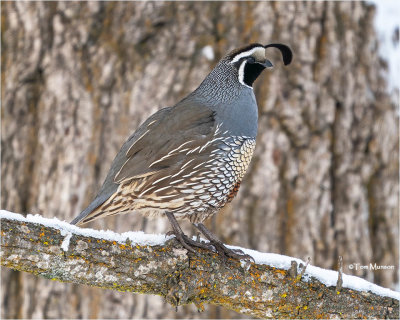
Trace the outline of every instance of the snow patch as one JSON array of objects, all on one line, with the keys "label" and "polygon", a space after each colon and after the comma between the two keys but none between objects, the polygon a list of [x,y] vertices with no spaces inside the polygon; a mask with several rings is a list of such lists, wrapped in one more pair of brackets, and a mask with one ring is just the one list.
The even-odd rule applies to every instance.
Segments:
[{"label": "snow patch", "polygon": [[[288,270],[291,266],[291,261],[296,261],[298,265],[301,264],[305,265],[307,263],[300,259],[272,253],[263,253],[249,249],[232,246],[226,246],[232,249],[239,249],[254,258],[256,264],[263,264],[280,269]],[[385,296],[400,300],[400,293],[377,285],[355,276],[343,274],[342,273],[343,281],[342,287],[358,291],[371,291],[371,292],[381,296]],[[336,286],[338,278],[338,272],[336,271],[320,268],[309,264],[307,267],[302,279],[305,281],[309,281],[311,277],[315,278],[319,281],[327,286]]]},{"label": "snow patch", "polygon": [[215,56],[214,51],[212,46],[208,45],[204,47],[203,46],[201,53],[202,51],[203,57],[204,55],[206,59],[210,61],[214,60]]},{"label": "snow patch", "polygon": [[395,30],[400,27],[400,2],[397,0],[370,0],[367,2],[376,5],[377,11],[374,23],[378,34],[379,42],[379,50],[381,55],[388,63],[389,68],[387,76],[387,79],[389,87],[389,93],[393,92],[396,88],[398,90],[400,86],[400,48],[399,44],[394,42],[393,38]]},{"label": "snow patch", "polygon": [[71,232],[67,232],[67,234],[64,239],[61,245],[61,247],[63,250],[63,251],[67,252],[69,247],[70,239],[72,238],[72,234]]},{"label": "snow patch", "polygon": [[[174,236],[167,236],[160,234],[145,234],[142,232],[127,232],[119,234],[109,230],[105,231],[101,230],[87,229],[83,229],[56,218],[51,219],[45,218],[39,215],[29,215],[25,217],[21,215],[3,210],[0,210],[0,219],[5,218],[13,220],[42,224],[47,227],[51,227],[60,230],[62,234],[66,236],[63,242],[64,248],[68,249],[69,240],[65,240],[74,234],[117,242],[123,244],[128,240],[133,244],[154,246],[163,244]],[[300,259],[272,253],[264,253],[249,249],[232,246],[227,247],[241,250],[246,254],[252,256],[257,264],[263,264],[280,269],[288,270],[291,266],[291,261],[296,261],[298,265],[301,264],[305,265],[307,263]],[[375,294],[389,297],[400,300],[400,292],[393,291],[387,288],[380,287],[361,278],[354,276],[343,274],[343,282],[342,287],[358,291],[370,291]],[[310,265],[308,265],[302,279],[307,282],[313,277],[327,286],[336,286],[338,275],[338,271],[329,270]],[[96,274],[96,278],[101,278],[106,270],[101,270]],[[143,267],[136,272],[145,273],[149,271]],[[147,269],[155,267],[154,265],[148,264]]]},{"label": "snow patch", "polygon": [[[175,236],[166,236],[163,234],[146,234],[143,232],[133,232],[117,233],[110,230],[97,230],[86,228],[80,228],[65,221],[62,221],[56,218],[49,219],[37,214],[33,215],[29,214],[25,217],[20,214],[14,213],[4,210],[0,210],[0,219],[5,218],[25,222],[35,223],[60,230],[61,234],[67,237],[68,233],[89,237],[111,241],[115,241],[122,244],[126,244],[127,239],[134,245],[153,246],[162,245],[167,241],[173,238]],[[65,245],[67,245],[66,241]]]}]

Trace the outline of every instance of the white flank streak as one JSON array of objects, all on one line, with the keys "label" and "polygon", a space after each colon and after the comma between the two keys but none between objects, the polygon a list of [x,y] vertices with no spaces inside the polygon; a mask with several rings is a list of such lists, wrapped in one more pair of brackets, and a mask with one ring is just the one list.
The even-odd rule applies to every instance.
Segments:
[{"label": "white flank streak", "polygon": [[170,175],[163,177],[153,182],[152,185],[156,184],[157,183],[170,177]]},{"label": "white flank streak", "polygon": [[[205,162],[206,163],[212,163],[217,160],[215,158],[211,158],[211,159]],[[219,163],[219,162],[218,161],[218,163]]]},{"label": "white flank streak", "polygon": [[161,188],[154,191],[156,193],[164,190],[170,188],[170,186],[166,186],[166,187]]},{"label": "white flank streak", "polygon": [[204,165],[204,163],[201,163],[193,167],[193,169],[196,169]]},{"label": "white flank streak", "polygon": [[150,130],[146,130],[134,143],[130,146],[126,153],[127,156],[128,154],[135,144],[143,138],[149,131]]},{"label": "white flank streak", "polygon": [[235,56],[231,63],[232,64],[240,60],[241,58],[252,55],[254,52],[259,51],[264,51],[263,53],[265,54],[265,50],[264,48],[256,47],[241,53]]},{"label": "white flank streak", "polygon": [[149,167],[151,167],[157,163],[158,163],[170,157],[170,154],[168,154],[164,156],[158,160],[157,160],[152,163],[151,163]]},{"label": "white flank streak", "polygon": [[170,182],[170,184],[175,184],[184,180],[185,179],[180,179]]},{"label": "white flank streak", "polygon": [[[207,142],[206,144],[201,147],[199,153],[203,151],[205,148],[213,143],[224,139],[222,137],[218,137],[216,138],[215,138]],[[215,136],[219,130],[219,127],[218,126],[215,132],[214,135]]]},{"label": "white flank streak", "polygon": [[147,192],[155,188],[156,188],[156,186],[152,186],[152,187],[145,189],[141,194],[140,193],[138,197],[140,198],[141,197]]},{"label": "white flank streak", "polygon": [[180,148],[186,145],[187,144],[194,142],[194,140],[190,140],[186,142],[185,142],[178,147]]},{"label": "white flank streak", "polygon": [[149,127],[153,124],[158,121],[157,119],[152,121],[146,126]]},{"label": "white flank streak", "polygon": [[184,170],[184,168],[182,169],[177,173],[171,176],[171,178],[173,178],[181,174]]},{"label": "white flank streak", "polygon": [[201,153],[206,147],[212,143],[212,141],[208,141],[207,143],[200,148],[199,153]]},{"label": "white flank streak", "polygon": [[186,153],[188,154],[193,153],[199,149],[201,147],[199,146],[193,149]]},{"label": "white flank streak", "polygon": [[198,172],[198,170],[195,170],[190,173],[182,176],[184,178],[189,177]]},{"label": "white flank streak", "polygon": [[128,160],[125,161],[121,168],[114,177],[114,182],[120,182],[116,180],[116,176],[117,178],[120,174],[122,170],[129,160],[129,157]]},{"label": "white flank streak", "polygon": [[192,159],[190,160],[184,164],[181,168],[182,169],[183,169],[187,166],[193,161],[196,159]]},{"label": "white flank streak", "polygon": [[220,128],[223,123],[224,122],[220,122],[217,126],[215,131],[214,136],[217,136],[220,130]]},{"label": "white flank streak", "polygon": [[175,152],[179,150],[181,148],[187,144],[194,142],[194,140],[189,140],[191,141],[188,141],[182,144],[176,148],[172,150],[167,154],[170,155]]},{"label": "white flank streak", "polygon": [[173,194],[171,195],[159,196],[160,199],[162,199],[174,197],[177,195]]},{"label": "white flank streak", "polygon": [[[63,250],[63,251],[67,252],[69,247],[70,241],[71,237],[72,239],[72,234],[71,232],[67,232],[67,234],[64,239],[61,245],[61,247]],[[60,233],[63,234],[63,232]]]}]

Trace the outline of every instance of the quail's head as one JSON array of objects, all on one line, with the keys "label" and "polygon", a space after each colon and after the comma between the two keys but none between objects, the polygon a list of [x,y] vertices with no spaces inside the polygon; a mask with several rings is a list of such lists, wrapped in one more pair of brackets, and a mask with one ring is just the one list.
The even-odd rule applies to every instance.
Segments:
[{"label": "quail's head", "polygon": [[265,68],[274,66],[268,58],[268,50],[266,49],[273,47],[279,49],[282,55],[283,61],[285,65],[290,64],[292,57],[292,52],[288,46],[281,44],[273,44],[263,45],[258,43],[254,43],[241,48],[236,49],[228,54],[222,61],[230,64],[236,69],[239,82],[243,85],[250,87],[252,87],[253,83]]}]

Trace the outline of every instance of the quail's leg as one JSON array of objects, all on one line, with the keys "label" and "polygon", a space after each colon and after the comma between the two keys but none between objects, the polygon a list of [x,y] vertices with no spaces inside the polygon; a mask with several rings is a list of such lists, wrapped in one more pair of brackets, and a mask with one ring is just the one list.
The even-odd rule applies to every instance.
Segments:
[{"label": "quail's leg", "polygon": [[195,241],[190,238],[184,234],[177,221],[173,214],[169,212],[166,213],[166,214],[170,222],[173,229],[172,234],[174,234],[177,239],[183,246],[185,248],[189,251],[193,253],[197,253],[196,252],[193,247],[202,248],[208,250],[212,250],[212,246],[208,244],[202,243],[198,241]]},{"label": "quail's leg", "polygon": [[216,249],[218,253],[224,257],[228,257],[240,260],[245,260],[250,262],[254,262],[254,258],[249,255],[244,253],[242,250],[238,249],[229,249],[210,231],[201,223],[196,223],[198,224],[193,224],[197,229],[201,231],[204,235]]}]

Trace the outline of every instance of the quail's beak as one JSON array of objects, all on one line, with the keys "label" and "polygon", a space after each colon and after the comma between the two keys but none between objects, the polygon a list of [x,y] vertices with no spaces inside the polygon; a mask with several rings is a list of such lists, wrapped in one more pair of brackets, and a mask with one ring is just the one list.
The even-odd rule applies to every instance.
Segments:
[{"label": "quail's beak", "polygon": [[266,68],[271,67],[273,67],[273,65],[270,61],[266,59],[263,63],[260,64],[262,65]]}]

